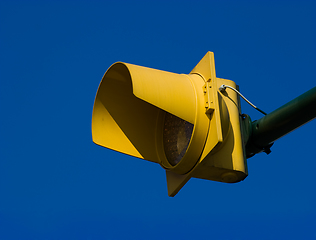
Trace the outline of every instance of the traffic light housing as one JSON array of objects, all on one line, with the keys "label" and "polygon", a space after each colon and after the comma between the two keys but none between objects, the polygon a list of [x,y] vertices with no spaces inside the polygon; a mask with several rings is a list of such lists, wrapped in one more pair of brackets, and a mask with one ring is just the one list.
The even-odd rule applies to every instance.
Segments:
[{"label": "traffic light housing", "polygon": [[98,89],[95,100],[92,117],[92,138],[96,144],[139,158],[158,163],[166,170],[168,191],[169,196],[175,196],[188,180],[192,177],[230,183],[241,181],[247,176],[247,170],[245,152],[242,134],[239,97],[234,91],[228,88],[225,92],[220,92],[219,87],[223,84],[236,88],[236,84],[232,81],[216,77],[215,71],[214,54],[209,51],[189,74],[177,74],[120,62],[113,64],[104,75]]}]

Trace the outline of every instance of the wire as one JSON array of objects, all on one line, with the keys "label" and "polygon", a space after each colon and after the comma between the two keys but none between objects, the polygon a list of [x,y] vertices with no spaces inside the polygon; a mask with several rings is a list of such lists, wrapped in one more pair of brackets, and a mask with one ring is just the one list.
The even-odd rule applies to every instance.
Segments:
[{"label": "wire", "polygon": [[241,96],[244,100],[254,108],[260,112],[265,115],[267,115],[267,113],[266,113],[257,107],[244,97],[239,91],[234,88],[230,86],[226,85],[225,86],[224,84],[220,86],[219,89],[222,93],[223,92],[227,89],[225,88],[229,88],[231,89]]}]

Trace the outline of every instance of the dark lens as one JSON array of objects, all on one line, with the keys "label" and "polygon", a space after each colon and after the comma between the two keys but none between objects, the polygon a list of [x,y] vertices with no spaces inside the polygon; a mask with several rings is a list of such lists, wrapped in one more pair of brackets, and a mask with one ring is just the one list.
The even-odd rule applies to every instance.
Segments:
[{"label": "dark lens", "polygon": [[165,116],[163,134],[163,142],[165,154],[167,159],[170,164],[174,166],[180,162],[184,155],[188,147],[192,134],[194,125],[186,121],[171,114],[166,112]]}]

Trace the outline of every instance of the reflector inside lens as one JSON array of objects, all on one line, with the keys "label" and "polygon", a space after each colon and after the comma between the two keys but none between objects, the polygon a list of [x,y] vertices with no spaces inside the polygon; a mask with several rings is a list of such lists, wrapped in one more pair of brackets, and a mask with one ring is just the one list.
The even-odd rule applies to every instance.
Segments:
[{"label": "reflector inside lens", "polygon": [[165,116],[163,134],[163,142],[165,154],[167,159],[170,164],[174,166],[180,162],[184,155],[188,147],[192,134],[194,125],[186,121],[171,114],[166,112]]}]

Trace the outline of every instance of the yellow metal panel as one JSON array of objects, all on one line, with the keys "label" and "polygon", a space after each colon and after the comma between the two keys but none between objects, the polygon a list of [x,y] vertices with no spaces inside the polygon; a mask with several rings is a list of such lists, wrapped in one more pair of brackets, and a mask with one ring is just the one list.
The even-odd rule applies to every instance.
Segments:
[{"label": "yellow metal panel", "polygon": [[216,76],[215,68],[214,53],[212,52],[207,52],[207,53],[193,69],[191,72],[192,73],[197,73],[201,75],[202,75],[206,82],[212,79],[215,80]]},{"label": "yellow metal panel", "polygon": [[[210,125],[207,129],[207,138],[203,140],[203,152],[199,156],[199,160],[190,172],[182,173],[169,168],[172,172],[167,171],[167,183],[169,196],[174,196],[184,185],[191,177],[200,178],[229,183],[241,181],[247,176],[247,167],[240,127],[239,100],[238,95],[233,91],[229,89],[223,95],[217,88],[222,84],[228,85],[236,88],[236,84],[229,80],[216,78],[215,69],[214,57],[213,53],[208,52],[204,57],[191,72],[189,76],[198,75],[202,77],[206,82],[203,87],[204,95],[204,103],[198,102],[197,112],[202,110],[204,117],[207,117]],[[189,147],[186,155],[190,155],[194,148]],[[195,132],[192,139],[202,135]],[[198,121],[195,125],[199,126]]]},{"label": "yellow metal panel", "polygon": [[188,174],[180,175],[168,170],[166,170],[167,185],[168,189],[168,194],[170,197],[174,197],[179,191],[188,181],[192,177]]},{"label": "yellow metal panel", "polygon": [[211,122],[211,129],[209,133],[213,135],[209,139],[209,144],[214,148],[215,146],[223,141],[223,136],[221,122],[222,124],[221,118],[220,105],[218,93],[218,89],[216,77],[214,52],[207,52],[207,53],[194,68],[191,72],[197,74],[201,75],[204,79],[206,83],[205,84],[204,92],[206,96],[207,102],[205,103],[206,113],[210,114]]}]

